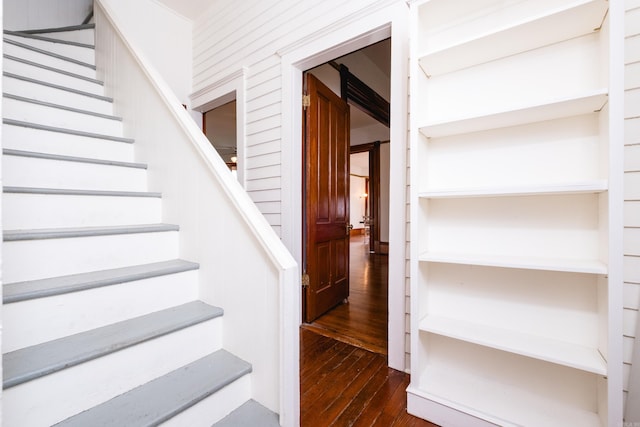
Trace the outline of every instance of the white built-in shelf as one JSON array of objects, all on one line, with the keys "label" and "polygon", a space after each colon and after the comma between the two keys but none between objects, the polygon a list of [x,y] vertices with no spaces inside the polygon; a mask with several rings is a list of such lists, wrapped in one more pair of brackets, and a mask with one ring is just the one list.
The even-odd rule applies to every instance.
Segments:
[{"label": "white built-in shelf", "polygon": [[452,45],[425,52],[421,55],[419,61],[420,65],[427,76],[432,76],[466,68],[470,66],[487,62],[587,34],[599,29],[606,13],[608,6],[608,2],[604,0],[580,0],[567,5],[563,5],[542,15],[531,16],[524,20],[483,33],[469,39],[460,41]]},{"label": "white built-in shelf", "polygon": [[476,344],[533,358],[604,376],[607,372],[606,362],[597,349],[548,338],[505,329],[493,327],[467,321],[435,316],[426,316],[420,321],[419,330]]},{"label": "white built-in shelf", "polygon": [[575,116],[600,111],[607,102],[607,89],[599,89],[575,97],[560,99],[554,99],[541,104],[519,106],[519,107],[480,116],[464,117],[438,122],[430,122],[420,127],[420,132],[427,137],[440,137],[452,135],[469,133],[504,127],[515,126],[544,121]]},{"label": "white built-in shelf", "polygon": [[419,260],[423,262],[446,263],[454,264],[473,265],[508,268],[554,271],[593,274],[607,274],[608,269],[606,264],[598,260],[588,260],[538,257],[522,256],[494,255],[474,254],[431,252],[426,252],[421,254]]},{"label": "white built-in shelf", "polygon": [[501,426],[534,426],[557,427],[577,426],[584,427],[602,427],[599,414],[584,409],[587,405],[568,405],[560,403],[547,396],[531,393],[527,387],[510,384],[510,381],[499,382],[486,377],[481,371],[476,375],[469,371],[460,371],[444,365],[436,368],[428,368],[423,375],[418,388],[413,381],[408,393],[446,406]]},{"label": "white built-in shelf", "polygon": [[491,197],[510,196],[551,195],[594,193],[599,193],[607,191],[608,185],[607,180],[595,180],[586,182],[569,184],[509,187],[501,186],[482,188],[469,188],[438,190],[428,190],[419,193],[419,197],[432,199],[441,198]]}]

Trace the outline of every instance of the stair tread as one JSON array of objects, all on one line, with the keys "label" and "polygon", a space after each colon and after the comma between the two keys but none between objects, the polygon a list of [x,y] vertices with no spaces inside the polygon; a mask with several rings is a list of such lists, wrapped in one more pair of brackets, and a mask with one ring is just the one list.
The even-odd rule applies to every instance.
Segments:
[{"label": "stair tread", "polygon": [[81,66],[94,70],[97,70],[95,65],[83,62],[70,57],[51,52],[23,43],[17,41],[12,39],[3,38],[3,43],[11,44],[18,47],[45,55]]},{"label": "stair tread", "polygon": [[138,225],[118,226],[86,227],[55,228],[45,229],[17,230],[4,230],[3,235],[5,242],[31,240],[80,237],[87,237],[126,234],[144,233],[174,231],[179,231],[179,226],[171,224],[142,224]]},{"label": "stair tread", "polygon": [[3,118],[3,124],[28,128],[59,133],[62,133],[98,139],[103,139],[117,142],[132,143],[135,141],[130,138],[120,137],[109,135],[93,133],[89,132],[50,126],[27,122],[11,119]]},{"label": "stair tread", "polygon": [[34,29],[22,30],[18,31],[27,34],[36,34],[49,33],[62,32],[83,30],[90,29],[95,29],[95,23],[89,23],[91,24],[71,25],[73,26],[58,27],[38,29]]},{"label": "stair tread", "polygon": [[36,79],[19,75],[14,73],[7,72],[3,72],[4,77],[16,79],[40,85],[45,86],[64,91],[73,93],[84,96],[93,98],[107,102],[113,103],[113,98],[88,92],[75,89],[70,87],[59,85]]},{"label": "stair tread", "polygon": [[2,151],[3,155],[34,158],[49,160],[66,161],[82,163],[86,163],[109,166],[115,166],[142,169],[147,169],[147,165],[143,163],[128,162],[111,160],[98,159],[65,155],[45,153],[20,150],[10,149],[4,149]]},{"label": "stair tread", "polygon": [[3,93],[3,98],[11,99],[19,101],[43,106],[58,109],[72,112],[82,114],[89,115],[115,121],[122,121],[121,117],[98,113],[92,111],[75,108],[67,106],[39,100],[31,98],[28,98],[8,93]]},{"label": "stair tread", "polygon": [[251,372],[251,365],[223,349],[215,352],[106,402],[63,421],[55,426],[67,427],[95,425],[119,427],[134,426],[153,426],[158,425],[199,402],[239,378]]},{"label": "stair tread", "polygon": [[91,49],[95,49],[95,46],[90,44],[64,40],[32,34],[27,33],[23,31],[18,31],[4,30],[4,34],[9,35],[45,41],[54,43],[70,45],[80,47]]},{"label": "stair tread", "polygon": [[3,54],[3,58],[19,62],[36,67],[50,71],[56,72],[62,74],[82,80],[84,80],[101,86],[105,86],[102,81],[81,75],[63,70],[53,67],[48,66],[11,55],[7,54]]},{"label": "stair tread", "polygon": [[51,195],[63,195],[86,196],[98,196],[121,197],[142,197],[161,198],[162,194],[158,192],[143,192],[121,191],[95,190],[84,190],[62,189],[28,187],[27,187],[3,186],[3,192],[9,194],[28,194]]},{"label": "stair tread", "polygon": [[167,261],[133,266],[64,276],[21,282],[3,284],[3,303],[7,304],[34,299],[87,290],[105,286],[124,283],[199,269],[199,264],[179,259]]},{"label": "stair tread", "polygon": [[167,309],[59,339],[3,354],[3,388],[6,389],[41,377],[109,354],[217,317],[223,315],[223,310],[200,301],[196,301]]},{"label": "stair tread", "polygon": [[253,400],[249,400],[231,413],[226,417],[215,424],[214,427],[253,427],[257,426],[264,427],[280,427],[278,414],[271,411]]}]

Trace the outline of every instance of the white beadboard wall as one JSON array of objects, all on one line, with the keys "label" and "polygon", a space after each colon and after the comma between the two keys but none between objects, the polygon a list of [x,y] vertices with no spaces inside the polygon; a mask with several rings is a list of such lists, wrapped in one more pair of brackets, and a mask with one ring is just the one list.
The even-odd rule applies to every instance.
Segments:
[{"label": "white beadboard wall", "polygon": [[[637,328],[640,305],[640,0],[625,0],[626,11],[625,22],[625,160],[624,191],[625,195],[624,212],[624,326],[623,332],[625,381],[624,385],[625,395],[628,391],[635,337],[639,332]],[[635,371],[640,367],[634,366]],[[639,360],[635,354],[635,361]]]},{"label": "white beadboard wall", "polygon": [[75,25],[81,24],[92,9],[93,4],[93,0],[4,0],[3,5],[4,29],[11,30],[24,30],[50,28]]},{"label": "white beadboard wall", "polygon": [[122,26],[122,30],[127,41],[136,48],[138,52],[143,52],[146,58],[157,70],[183,104],[189,105],[189,97],[192,87],[191,59],[193,23],[166,6],[153,0],[105,0],[104,3],[113,10]]},{"label": "white beadboard wall", "polygon": [[195,21],[194,32],[193,92],[198,91],[244,67],[248,67],[247,84],[245,188],[277,232],[281,233],[281,214],[280,210],[282,181],[280,140],[282,136],[281,123],[282,78],[281,73],[281,60],[277,53],[278,50],[374,3],[370,0],[328,0],[320,2],[312,2],[301,0],[283,0],[277,1],[249,0],[241,2],[222,0],[216,2]]}]

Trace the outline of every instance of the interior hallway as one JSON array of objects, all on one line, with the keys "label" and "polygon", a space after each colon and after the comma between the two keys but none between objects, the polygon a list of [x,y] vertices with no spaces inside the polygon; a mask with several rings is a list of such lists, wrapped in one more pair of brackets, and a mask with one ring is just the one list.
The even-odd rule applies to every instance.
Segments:
[{"label": "interior hallway", "polygon": [[350,291],[349,302],[338,306],[322,316],[311,324],[304,324],[303,328],[373,352],[387,355],[388,323],[388,255],[369,254],[369,245],[363,234],[350,237]]}]

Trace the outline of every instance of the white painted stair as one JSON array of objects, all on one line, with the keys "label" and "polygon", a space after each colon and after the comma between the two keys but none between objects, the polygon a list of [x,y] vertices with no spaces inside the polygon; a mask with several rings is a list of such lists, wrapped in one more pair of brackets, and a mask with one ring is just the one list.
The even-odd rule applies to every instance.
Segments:
[{"label": "white painted stair", "polygon": [[277,425],[277,416],[251,400],[251,366],[222,348],[223,310],[198,300],[198,264],[180,259],[179,226],[162,222],[162,195],[147,190],[147,166],[134,160],[134,141],[123,136],[122,118],[113,116],[112,100],[104,95],[102,83],[96,80],[92,25],[27,32],[5,32],[3,70],[3,151],[2,155],[3,205],[3,426],[145,426],[149,425],[206,426],[243,417],[260,425]]}]

